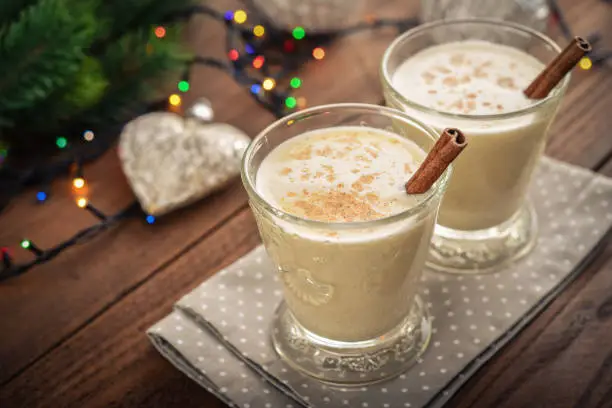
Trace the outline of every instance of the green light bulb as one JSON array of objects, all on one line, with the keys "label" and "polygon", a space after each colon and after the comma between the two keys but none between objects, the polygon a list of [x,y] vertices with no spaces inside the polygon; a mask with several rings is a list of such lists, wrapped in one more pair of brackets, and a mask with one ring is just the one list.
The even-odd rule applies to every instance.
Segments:
[{"label": "green light bulb", "polygon": [[21,245],[22,248],[27,249],[29,248],[31,244],[29,240],[25,239],[23,240],[22,240],[20,245]]},{"label": "green light bulb", "polygon": [[61,149],[65,148],[67,145],[67,139],[64,137],[58,137],[56,140],[56,145]]},{"label": "green light bulb", "polygon": [[285,101],[286,106],[291,109],[296,107],[297,103],[296,99],[293,97],[288,97]]},{"label": "green light bulb", "polygon": [[290,86],[295,89],[299,88],[300,87],[302,82],[300,78],[295,77],[293,78],[292,78],[290,82]]},{"label": "green light bulb", "polygon": [[183,80],[178,83],[178,89],[182,92],[186,92],[189,90],[190,86],[188,82]]},{"label": "green light bulb", "polygon": [[299,26],[297,27],[295,27],[292,32],[293,37],[297,40],[300,40],[304,38],[306,34],[304,28]]}]

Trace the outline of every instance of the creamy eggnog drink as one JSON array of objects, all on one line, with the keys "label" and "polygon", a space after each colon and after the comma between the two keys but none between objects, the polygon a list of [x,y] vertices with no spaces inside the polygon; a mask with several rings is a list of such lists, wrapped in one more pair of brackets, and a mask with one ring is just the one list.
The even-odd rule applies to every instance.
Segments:
[{"label": "creamy eggnog drink", "polygon": [[245,155],[243,178],[264,244],[279,273],[284,289],[284,301],[277,313],[272,336],[275,347],[281,356],[299,370],[328,382],[351,384],[378,381],[401,372],[423,350],[429,335],[429,322],[416,294],[434,226],[438,205],[448,174],[444,174],[427,194],[408,195],[403,186],[416,170],[435,141],[435,133],[395,111],[370,105],[335,105],[310,109],[290,116],[274,124],[255,139]]},{"label": "creamy eggnog drink", "polygon": [[527,98],[522,92],[559,51],[557,46],[542,35],[523,27],[499,22],[475,21],[456,21],[425,25],[401,37],[388,49],[383,62],[383,81],[387,103],[416,117],[437,129],[452,125],[460,128],[470,139],[470,146],[456,161],[453,175],[441,206],[430,261],[434,267],[449,271],[474,272],[491,269],[528,251],[534,241],[535,226],[532,212],[525,204],[528,185],[545,145],[546,135],[558,105],[565,83],[547,99],[536,101]]},{"label": "creamy eggnog drink", "polygon": [[[533,104],[522,92],[545,66],[538,59],[516,48],[480,40],[468,40],[433,46],[417,53],[399,66],[392,77],[393,86],[400,94],[407,95],[415,102],[426,107],[452,114],[472,115],[477,117],[473,123],[463,123],[461,128],[473,138],[470,147],[455,163],[455,172],[442,204],[438,221],[440,225],[457,230],[480,230],[496,226],[510,219],[521,208],[531,175],[543,148],[549,120],[543,120],[535,115],[524,116],[512,123],[499,126],[478,118],[484,115],[498,115],[523,109]],[[431,123],[439,127],[445,127],[440,123]]]}]

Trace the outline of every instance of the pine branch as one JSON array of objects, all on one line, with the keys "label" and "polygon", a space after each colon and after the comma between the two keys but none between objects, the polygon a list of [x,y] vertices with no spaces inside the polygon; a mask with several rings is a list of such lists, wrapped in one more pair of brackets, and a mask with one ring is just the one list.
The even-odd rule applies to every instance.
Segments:
[{"label": "pine branch", "polygon": [[176,40],[179,35],[178,29],[171,27],[166,27],[167,33],[163,39],[157,39],[150,28],[145,29],[128,34],[109,47],[105,56],[101,57],[101,61],[110,85],[100,103],[83,114],[81,121],[88,123],[101,124],[126,120],[136,114],[144,102],[151,99],[155,92],[160,90],[171,74],[176,74],[190,60],[190,56],[182,51]]},{"label": "pine branch", "polygon": [[[95,21],[92,15],[80,12],[74,13],[67,7],[66,0],[42,0],[37,4],[31,6],[22,12],[19,19],[0,32],[0,113],[31,107],[37,102],[45,99],[55,90],[65,85],[78,71],[85,56],[84,51],[92,42],[95,32]],[[75,9],[82,12],[82,7]]]},{"label": "pine branch", "polygon": [[167,0],[163,1],[157,0],[107,0],[103,5],[101,11],[102,15],[108,16],[112,16],[113,20],[112,30],[108,37],[103,39],[106,42],[113,39],[119,38],[126,34],[152,25],[164,23],[168,21],[169,16],[186,9],[193,4],[195,0]]},{"label": "pine branch", "polygon": [[0,25],[7,24],[15,19],[19,16],[20,12],[31,5],[37,1],[35,0],[0,0]]}]

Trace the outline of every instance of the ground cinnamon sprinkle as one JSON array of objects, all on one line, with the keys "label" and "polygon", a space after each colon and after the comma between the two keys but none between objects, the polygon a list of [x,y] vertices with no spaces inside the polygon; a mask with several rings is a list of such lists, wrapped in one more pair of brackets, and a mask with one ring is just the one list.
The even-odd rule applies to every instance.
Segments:
[{"label": "ground cinnamon sprinkle", "polygon": [[290,157],[296,160],[307,160],[311,158],[312,154],[312,147],[309,145],[305,146],[304,146],[293,149],[289,152]]},{"label": "ground cinnamon sprinkle", "polygon": [[375,178],[376,175],[372,174],[374,175],[364,175],[360,176],[359,180],[357,180],[361,183],[365,184],[369,184],[373,182]]},{"label": "ground cinnamon sprinkle", "polygon": [[378,152],[372,148],[368,147],[365,147],[365,149],[369,155],[370,154],[373,158],[377,158],[378,156]]},{"label": "ground cinnamon sprinkle", "polygon": [[331,190],[323,192],[315,192],[306,200],[298,200],[292,203],[292,206],[301,210],[303,216],[310,219],[318,221],[365,221],[379,218],[383,215],[378,212],[365,200],[353,193],[342,192],[342,191]]},{"label": "ground cinnamon sprinkle", "polygon": [[444,78],[442,82],[444,84],[442,85],[451,86],[457,86],[459,82],[458,82],[457,78],[453,76],[451,76]]},{"label": "ground cinnamon sprinkle", "polygon": [[501,77],[497,79],[497,83],[500,87],[508,89],[516,89],[516,86],[512,77]]},{"label": "ground cinnamon sprinkle", "polygon": [[323,149],[320,149],[316,150],[316,154],[319,156],[325,157],[329,157],[332,156],[333,152],[333,151],[330,146],[326,145]]},{"label": "ground cinnamon sprinkle", "polygon": [[284,168],[280,171],[281,176],[282,175],[287,175],[292,172],[292,169],[288,167],[286,167]]},{"label": "ground cinnamon sprinkle", "polygon": [[455,54],[451,56],[450,60],[451,64],[456,65],[454,66],[463,64],[465,57],[463,54]]},{"label": "ground cinnamon sprinkle", "polygon": [[364,188],[363,184],[358,181],[356,181],[351,185],[352,189],[357,190],[355,191],[361,192],[365,189]]}]

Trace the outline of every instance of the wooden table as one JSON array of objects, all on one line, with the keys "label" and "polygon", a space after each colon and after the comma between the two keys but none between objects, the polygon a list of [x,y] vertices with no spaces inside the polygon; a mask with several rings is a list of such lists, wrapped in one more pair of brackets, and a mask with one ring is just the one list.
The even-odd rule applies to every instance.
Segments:
[{"label": "wooden table", "polygon": [[[228,189],[200,203],[170,215],[150,226],[134,218],[20,277],[0,284],[0,407],[184,407],[221,407],[222,403],[172,367],[150,345],[144,333],[147,328],[170,311],[173,302],[216,271],[241,257],[260,242],[242,187],[237,179]],[[470,407],[612,407],[612,244],[608,244],[589,268],[530,325],[477,374],[447,406]],[[556,121],[547,150],[550,156],[612,176],[612,70],[577,71]],[[354,101],[376,103],[382,100],[377,71],[381,54],[394,35],[394,31],[381,31],[348,37],[329,47],[325,60],[307,64],[300,73],[304,86],[299,92],[311,104]],[[55,181],[53,198],[41,207],[33,203],[33,191],[18,197],[0,216],[0,244],[14,245],[25,235],[43,247],[54,244],[95,221],[90,214],[75,207],[66,179]],[[190,97],[205,95],[213,101],[218,119],[232,124],[254,135],[274,118],[258,106],[245,91],[224,74],[209,68],[196,68]],[[107,213],[113,213],[134,199],[120,168],[116,152],[111,150],[101,159],[85,168],[93,204]],[[587,34],[598,28],[604,36],[604,45],[612,49],[612,5],[596,0],[575,1],[560,1],[574,33]],[[201,54],[223,56],[224,45],[222,25],[200,16],[190,25],[188,34],[194,48]],[[380,16],[415,15],[418,1],[378,0],[368,6]],[[236,5],[230,1],[218,1],[222,10]],[[18,259],[26,259],[27,253],[17,253]]]}]

